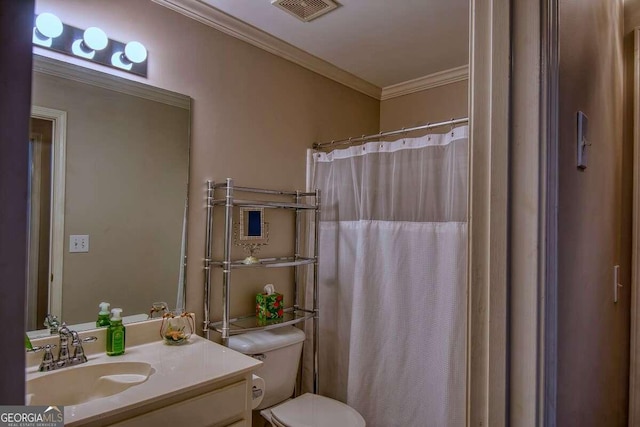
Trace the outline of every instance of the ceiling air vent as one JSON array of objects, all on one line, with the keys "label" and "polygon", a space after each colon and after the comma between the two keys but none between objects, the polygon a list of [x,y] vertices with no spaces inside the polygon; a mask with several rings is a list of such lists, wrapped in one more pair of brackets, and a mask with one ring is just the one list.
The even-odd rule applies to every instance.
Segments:
[{"label": "ceiling air vent", "polygon": [[307,22],[319,17],[338,7],[336,3],[331,0],[272,0],[271,3],[276,6],[282,9],[301,20]]}]

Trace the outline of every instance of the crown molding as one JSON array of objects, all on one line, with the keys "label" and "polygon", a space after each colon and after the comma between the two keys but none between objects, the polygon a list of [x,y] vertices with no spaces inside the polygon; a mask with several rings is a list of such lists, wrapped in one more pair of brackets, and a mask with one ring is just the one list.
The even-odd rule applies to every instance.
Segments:
[{"label": "crown molding", "polygon": [[189,109],[191,104],[191,98],[185,95],[159,88],[135,81],[116,76],[55,59],[49,57],[37,55],[33,55],[33,71],[36,72],[64,78],[135,96],[185,109]]},{"label": "crown molding", "polygon": [[461,81],[468,80],[469,76],[469,67],[467,65],[459,67],[453,68],[404,82],[385,87],[382,90],[380,99],[385,100],[445,85]]},{"label": "crown molding", "polygon": [[382,89],[377,86],[366,81],[321,59],[259,29],[237,19],[205,3],[201,0],[151,0],[154,2],[222,32],[301,66],[314,72],[376,99],[380,100]]}]

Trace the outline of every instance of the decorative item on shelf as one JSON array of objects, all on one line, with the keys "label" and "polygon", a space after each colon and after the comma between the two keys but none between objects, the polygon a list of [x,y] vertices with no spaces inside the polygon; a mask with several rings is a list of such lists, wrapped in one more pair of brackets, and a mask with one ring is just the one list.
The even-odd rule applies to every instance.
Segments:
[{"label": "decorative item on shelf", "polygon": [[163,316],[170,311],[168,309],[168,304],[165,302],[154,302],[151,307],[149,315],[149,319],[165,317]]},{"label": "decorative item on shelf", "polygon": [[267,245],[269,241],[269,224],[264,221],[264,208],[240,208],[239,213],[239,223],[234,223],[234,244],[242,247],[248,255],[243,261],[244,264],[254,264],[259,262],[259,259],[255,256],[262,247]]},{"label": "decorative item on shelf", "polygon": [[264,286],[264,292],[256,295],[256,316],[260,325],[266,324],[270,321],[282,319],[284,311],[283,300],[283,295],[276,292],[273,284],[268,284]]},{"label": "decorative item on shelf", "polygon": [[161,325],[160,334],[165,343],[172,345],[179,345],[187,342],[190,337],[193,333],[195,329],[195,322],[194,313],[190,313],[182,312],[178,313],[174,312],[168,312],[163,315],[163,319]]}]

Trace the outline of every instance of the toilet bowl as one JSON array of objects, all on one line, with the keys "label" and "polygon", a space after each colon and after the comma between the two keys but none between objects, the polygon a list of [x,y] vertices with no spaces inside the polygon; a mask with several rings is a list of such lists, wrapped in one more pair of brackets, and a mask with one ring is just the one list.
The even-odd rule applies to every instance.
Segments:
[{"label": "toilet bowl", "polygon": [[263,365],[254,373],[264,380],[264,395],[261,402],[255,409],[260,411],[261,415],[275,427],[365,427],[366,423],[363,418],[356,410],[341,402],[323,396],[307,393],[292,399],[305,333],[294,327],[289,326],[271,330],[253,332],[234,336],[229,339],[229,347],[242,353],[263,360]]},{"label": "toilet bowl", "polygon": [[363,418],[356,410],[341,402],[323,396],[307,393],[294,399],[290,400],[271,409],[271,422],[274,427],[334,427],[338,426],[351,427],[365,427],[366,424]]}]

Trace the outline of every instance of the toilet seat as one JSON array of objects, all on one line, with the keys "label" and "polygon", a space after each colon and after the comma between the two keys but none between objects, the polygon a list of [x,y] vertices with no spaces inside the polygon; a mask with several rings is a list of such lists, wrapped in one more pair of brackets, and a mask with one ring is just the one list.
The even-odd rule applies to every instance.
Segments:
[{"label": "toilet seat", "polygon": [[362,416],[354,409],[343,403],[333,399],[318,395],[307,393],[301,396],[286,402],[271,409],[272,422],[277,426],[282,427],[365,427],[366,424]]}]

